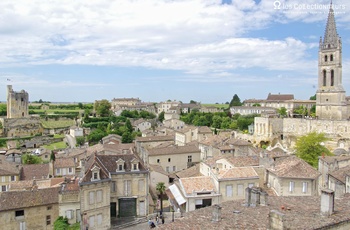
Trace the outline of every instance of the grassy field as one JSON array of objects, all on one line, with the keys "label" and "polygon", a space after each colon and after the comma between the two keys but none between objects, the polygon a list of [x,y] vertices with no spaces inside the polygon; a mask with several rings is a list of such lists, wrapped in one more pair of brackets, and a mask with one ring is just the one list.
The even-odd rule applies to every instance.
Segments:
[{"label": "grassy field", "polygon": [[45,121],[45,119],[41,119],[41,122],[44,128],[62,128],[71,126],[75,125],[75,121],[73,120],[65,120],[53,121],[49,120],[51,121]]},{"label": "grassy field", "polygon": [[66,109],[46,109],[48,110],[40,109],[29,109],[32,110],[36,113],[41,113],[46,112],[48,114],[55,114],[55,112],[61,112],[59,113],[67,112],[65,113],[74,112],[78,112],[82,113],[85,111],[83,110],[76,110],[70,109],[72,110]]},{"label": "grassy field", "polygon": [[66,143],[63,141],[59,142],[58,142],[48,145],[44,145],[43,147],[50,150],[61,149],[63,149],[67,147]]},{"label": "grassy field", "polygon": [[229,104],[202,104],[202,106],[206,107],[210,107],[225,108],[223,109],[229,108]]}]

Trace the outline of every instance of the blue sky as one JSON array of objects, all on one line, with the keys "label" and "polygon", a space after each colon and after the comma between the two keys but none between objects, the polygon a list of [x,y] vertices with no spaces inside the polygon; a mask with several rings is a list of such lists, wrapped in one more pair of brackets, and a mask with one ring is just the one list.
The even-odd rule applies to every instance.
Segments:
[{"label": "blue sky", "polygon": [[[20,0],[2,0],[0,4],[0,101],[6,101],[6,84],[12,84],[15,91],[23,89],[29,92],[31,101],[42,99],[55,102],[91,102],[95,100],[128,97],[137,97],[146,102],[158,102],[170,99],[186,102],[194,100],[204,103],[226,103],[236,93],[242,100],[254,98],[265,99],[268,93],[281,93],[294,94],[296,99],[306,99],[315,94],[317,85],[317,59],[319,38],[324,35],[328,12],[329,1],[317,0],[216,0],[103,0],[90,1],[76,0],[29,1]],[[343,38],[343,86],[350,93],[350,3],[346,0],[334,0],[338,34]],[[275,9],[278,3],[281,9]]]}]

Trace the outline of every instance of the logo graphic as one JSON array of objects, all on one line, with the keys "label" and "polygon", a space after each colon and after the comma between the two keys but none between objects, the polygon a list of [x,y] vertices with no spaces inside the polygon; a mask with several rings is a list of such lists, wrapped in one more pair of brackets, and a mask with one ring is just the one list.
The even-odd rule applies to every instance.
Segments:
[{"label": "logo graphic", "polygon": [[280,9],[281,3],[279,0],[276,0],[274,3],[274,7],[275,11],[276,9]]}]

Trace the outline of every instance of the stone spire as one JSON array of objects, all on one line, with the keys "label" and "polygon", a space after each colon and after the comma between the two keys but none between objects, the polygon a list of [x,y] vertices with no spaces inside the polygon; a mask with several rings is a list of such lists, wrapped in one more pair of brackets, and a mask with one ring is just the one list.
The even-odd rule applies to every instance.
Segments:
[{"label": "stone spire", "polygon": [[334,48],[338,46],[339,37],[336,28],[336,24],[335,20],[333,6],[332,7],[332,2],[331,0],[330,7],[326,28],[324,36],[323,44],[324,48]]}]

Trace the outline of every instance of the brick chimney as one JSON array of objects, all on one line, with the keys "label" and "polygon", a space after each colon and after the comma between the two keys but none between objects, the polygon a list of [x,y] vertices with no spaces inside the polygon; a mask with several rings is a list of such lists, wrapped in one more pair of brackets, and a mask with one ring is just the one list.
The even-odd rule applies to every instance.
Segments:
[{"label": "brick chimney", "polygon": [[321,215],[326,216],[331,216],[334,211],[334,191],[329,189],[322,189],[321,192]]}]

